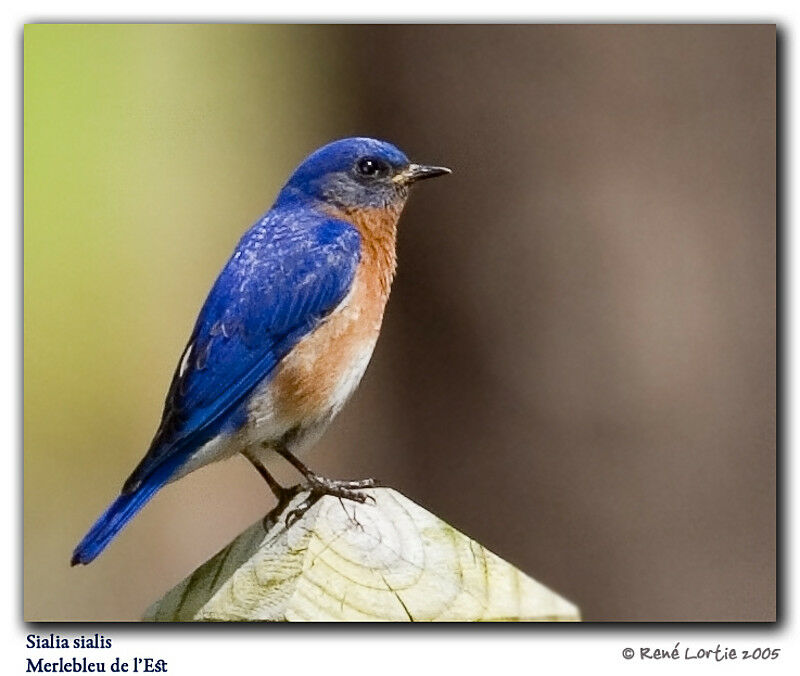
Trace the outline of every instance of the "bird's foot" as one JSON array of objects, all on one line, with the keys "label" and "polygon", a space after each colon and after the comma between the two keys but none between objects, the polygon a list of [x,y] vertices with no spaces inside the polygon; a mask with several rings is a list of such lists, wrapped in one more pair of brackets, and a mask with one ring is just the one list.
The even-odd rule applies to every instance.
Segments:
[{"label": "bird's foot", "polygon": [[273,493],[274,493],[278,503],[276,507],[279,510],[285,508],[300,491],[301,487],[299,485],[287,488],[281,487],[273,488]]},{"label": "bird's foot", "polygon": [[287,515],[285,521],[287,528],[298,520],[322,497],[327,495],[360,503],[370,501],[374,502],[374,498],[359,491],[377,487],[381,485],[377,480],[371,478],[360,480],[334,480],[312,474],[306,477],[307,483],[303,488],[310,491],[308,497]]}]

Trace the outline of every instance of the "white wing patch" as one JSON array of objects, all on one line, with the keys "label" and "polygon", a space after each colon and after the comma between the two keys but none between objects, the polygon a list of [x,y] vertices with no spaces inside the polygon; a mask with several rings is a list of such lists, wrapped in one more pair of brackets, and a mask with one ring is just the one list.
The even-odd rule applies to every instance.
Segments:
[{"label": "white wing patch", "polygon": [[193,348],[193,343],[189,343],[186,348],[182,357],[180,363],[178,374],[179,377],[182,377],[186,371]]}]

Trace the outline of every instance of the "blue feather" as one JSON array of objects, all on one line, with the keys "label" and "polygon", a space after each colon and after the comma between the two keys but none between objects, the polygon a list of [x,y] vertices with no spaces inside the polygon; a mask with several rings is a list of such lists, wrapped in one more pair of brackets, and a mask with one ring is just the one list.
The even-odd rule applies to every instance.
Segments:
[{"label": "blue feather", "polygon": [[121,494],[107,509],[99,518],[75,549],[72,556],[71,565],[90,563],[99,555],[116,535],[142,508],[159,489],[168,481],[175,471],[179,457],[173,457],[170,462],[165,462],[142,483],[136,491],[126,494]]}]

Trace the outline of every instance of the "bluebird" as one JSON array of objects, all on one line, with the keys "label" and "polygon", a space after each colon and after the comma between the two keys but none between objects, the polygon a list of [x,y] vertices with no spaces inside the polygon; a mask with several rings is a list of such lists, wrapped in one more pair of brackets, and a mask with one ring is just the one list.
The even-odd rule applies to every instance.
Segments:
[{"label": "bluebird", "polygon": [[347,138],[327,144],[307,157],[290,177],[271,208],[245,233],[211,289],[176,368],[166,399],[161,421],[147,453],[123,485],[119,496],[105,511],[74,550],[71,565],[91,563],[161,487],[209,463],[241,453],[253,464],[281,504],[289,495],[263,465],[272,453],[283,457],[303,475],[309,496],[293,514],[298,516],[323,494],[364,502],[363,489],[376,485],[375,480],[337,481],[315,474],[298,457],[318,440],[359,384],[376,344],[395,271],[397,223],[413,182],[450,173],[449,168],[411,163],[403,152],[389,143],[369,138]]}]

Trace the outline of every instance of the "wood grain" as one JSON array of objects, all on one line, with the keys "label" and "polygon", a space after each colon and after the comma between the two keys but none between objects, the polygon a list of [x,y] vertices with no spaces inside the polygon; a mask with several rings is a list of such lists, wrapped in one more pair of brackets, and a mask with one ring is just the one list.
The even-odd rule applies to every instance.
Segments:
[{"label": "wood grain", "polygon": [[375,503],[358,504],[326,496],[319,500],[303,517],[287,529],[284,516],[306,496],[300,492],[285,509],[274,512],[256,523],[147,610],[144,621],[579,621],[578,608],[396,491],[382,488],[369,491]]}]

